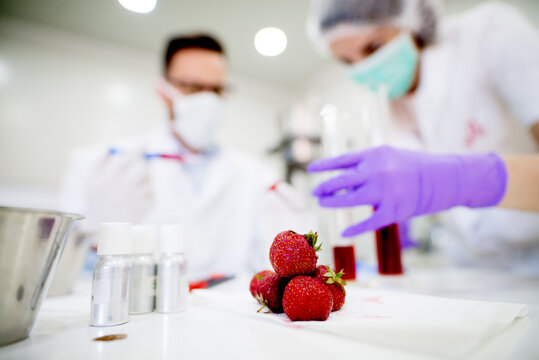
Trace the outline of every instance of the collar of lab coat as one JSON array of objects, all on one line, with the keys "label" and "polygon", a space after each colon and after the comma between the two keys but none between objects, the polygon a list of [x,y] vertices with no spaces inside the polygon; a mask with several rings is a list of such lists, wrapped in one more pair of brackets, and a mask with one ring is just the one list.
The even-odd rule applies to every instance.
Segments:
[{"label": "collar of lab coat", "polygon": [[[191,189],[187,188],[185,190],[190,191],[199,198],[196,203],[198,208],[204,209],[218,194],[224,191],[228,185],[232,175],[227,169],[230,165],[230,160],[227,152],[216,146],[209,151],[202,154],[193,154],[187,149],[176,139],[167,126],[163,126],[158,128],[146,138],[145,148],[147,152],[169,154],[176,154],[187,157],[185,162],[172,162],[176,165],[180,165],[182,176],[186,177],[191,185]],[[160,162],[160,167],[161,171],[166,168],[173,170],[169,166],[173,164],[169,161]],[[193,213],[198,212],[193,209]]]}]

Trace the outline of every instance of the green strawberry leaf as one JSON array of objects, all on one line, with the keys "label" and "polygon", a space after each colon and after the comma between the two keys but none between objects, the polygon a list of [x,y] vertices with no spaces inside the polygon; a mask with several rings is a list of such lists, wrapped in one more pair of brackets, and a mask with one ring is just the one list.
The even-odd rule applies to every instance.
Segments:
[{"label": "green strawberry leaf", "polygon": [[341,278],[344,274],[343,270],[336,274],[335,273],[331,268],[332,267],[327,266],[328,272],[326,272],[323,276],[328,278],[327,282],[325,283],[330,284],[337,283],[344,286],[347,285],[345,280]]},{"label": "green strawberry leaf", "polygon": [[317,243],[318,239],[318,235],[317,232],[310,231],[308,234],[304,234],[305,239],[308,241],[309,245],[311,245],[315,250],[315,252],[317,252],[321,250],[322,243],[318,244]]}]

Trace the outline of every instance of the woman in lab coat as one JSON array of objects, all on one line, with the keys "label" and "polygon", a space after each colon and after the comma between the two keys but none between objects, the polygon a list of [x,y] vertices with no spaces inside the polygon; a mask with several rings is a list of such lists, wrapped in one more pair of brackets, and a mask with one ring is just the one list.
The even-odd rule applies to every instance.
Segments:
[{"label": "woman in lab coat", "polygon": [[[491,208],[502,200],[507,182],[507,173],[501,158],[496,154],[476,155],[491,152],[502,154],[538,152],[539,138],[539,37],[537,31],[511,6],[498,3],[485,3],[457,16],[438,22],[434,0],[322,0],[313,2],[309,25],[309,31],[317,46],[330,52],[340,61],[349,65],[351,78],[362,85],[376,89],[385,88],[390,99],[395,128],[414,136],[419,148],[433,153],[474,154],[446,159],[447,167],[440,167],[425,155],[406,153],[394,156],[393,149],[383,148],[366,156],[377,166],[386,159],[408,164],[418,174],[431,180],[432,187],[418,186],[415,198],[430,199],[423,204],[392,203],[384,210],[377,199],[354,194],[365,181],[364,177],[347,175],[347,201],[324,190],[317,189],[323,206],[351,206],[355,195],[355,205],[371,204],[378,208],[373,217],[347,231],[349,235],[364,231],[415,215],[436,212],[460,205],[468,206],[453,209],[439,215],[443,226],[437,234],[443,246],[462,263],[478,264],[483,262],[499,266],[518,267],[539,271],[539,215],[530,212]],[[446,189],[435,184],[450,185],[460,183],[454,195],[440,196]],[[389,171],[386,183],[396,185],[399,174]],[[312,166],[310,170],[317,171],[340,166],[320,166]],[[465,197],[466,192],[477,194],[478,201]],[[405,204],[410,206],[403,214],[396,215]],[[353,166],[348,160],[346,168],[350,170]],[[451,169],[455,162],[461,164]]]},{"label": "woman in lab coat", "polygon": [[216,136],[223,120],[223,93],[226,81],[226,62],[221,45],[213,38],[206,36],[190,36],[171,39],[165,55],[164,79],[158,83],[158,91],[168,107],[170,118],[167,124],[146,135],[127,139],[119,139],[75,151],[70,159],[63,187],[63,209],[86,215],[82,231],[93,233],[100,222],[121,221],[146,224],[185,224],[188,232],[186,243],[190,277],[203,278],[215,272],[233,275],[269,268],[268,255],[270,243],[278,232],[288,228],[307,233],[313,226],[313,219],[302,200],[287,183],[280,182],[275,174],[250,157],[219,145]]}]

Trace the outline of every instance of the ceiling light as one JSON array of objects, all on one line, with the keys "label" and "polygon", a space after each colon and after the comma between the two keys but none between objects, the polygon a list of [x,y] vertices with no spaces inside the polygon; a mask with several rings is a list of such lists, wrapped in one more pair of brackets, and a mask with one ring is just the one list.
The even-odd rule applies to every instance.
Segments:
[{"label": "ceiling light", "polygon": [[267,27],[258,31],[255,36],[254,42],[256,50],[261,54],[265,56],[275,56],[281,54],[285,50],[287,43],[287,38],[284,32],[278,28],[272,27]]},{"label": "ceiling light", "polygon": [[157,2],[157,0],[118,0],[119,3],[125,8],[131,11],[138,13],[143,13],[143,14],[151,12],[155,7]]}]

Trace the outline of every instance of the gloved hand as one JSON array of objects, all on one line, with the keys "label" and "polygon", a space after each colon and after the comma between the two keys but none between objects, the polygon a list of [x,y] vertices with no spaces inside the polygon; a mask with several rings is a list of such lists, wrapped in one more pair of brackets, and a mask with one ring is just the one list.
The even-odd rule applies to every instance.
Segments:
[{"label": "gloved hand", "polygon": [[475,155],[438,155],[421,152],[398,149],[387,146],[383,146],[333,158],[317,160],[308,165],[307,170],[311,172],[345,169],[341,174],[320,184],[312,193],[319,198],[319,205],[326,207],[348,207],[360,205],[372,205],[375,211],[370,218],[345,230],[342,236],[351,236],[364,232],[378,229],[393,223],[402,221],[416,215],[434,213],[456,206],[480,207],[493,206],[501,201],[505,192],[507,181],[507,172],[503,160],[494,153]]},{"label": "gloved hand", "polygon": [[152,203],[153,197],[149,167],[149,161],[144,158],[142,150],[132,149],[119,152],[103,154],[102,158],[97,164],[94,175],[88,183],[87,217],[89,230],[96,229],[98,224],[102,222],[119,221],[138,223],[142,221]]}]

